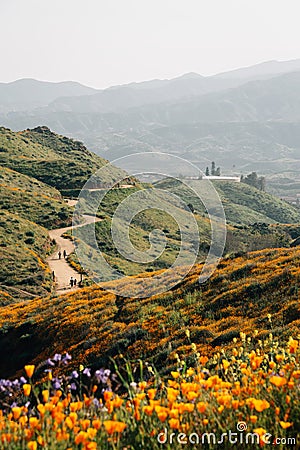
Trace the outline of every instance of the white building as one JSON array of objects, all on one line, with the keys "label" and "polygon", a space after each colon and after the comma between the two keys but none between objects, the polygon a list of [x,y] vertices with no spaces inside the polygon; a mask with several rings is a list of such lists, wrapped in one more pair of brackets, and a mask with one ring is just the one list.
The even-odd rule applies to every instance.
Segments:
[{"label": "white building", "polygon": [[241,181],[239,176],[208,176],[204,175],[202,178],[203,180],[207,179],[208,180],[228,181],[235,182],[239,182]]}]

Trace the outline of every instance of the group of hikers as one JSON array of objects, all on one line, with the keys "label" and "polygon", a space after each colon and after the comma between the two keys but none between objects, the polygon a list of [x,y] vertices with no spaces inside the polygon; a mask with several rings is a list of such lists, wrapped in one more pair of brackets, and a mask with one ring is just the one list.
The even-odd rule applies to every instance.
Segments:
[{"label": "group of hikers", "polygon": [[[63,255],[64,259],[66,259],[67,255],[67,253],[65,249],[64,248]],[[58,258],[61,259],[62,254],[60,250],[58,253]]]},{"label": "group of hikers", "polygon": [[70,287],[76,287],[77,285],[77,279],[72,277],[70,279]]},{"label": "group of hikers", "polygon": [[[76,287],[82,287],[82,282],[77,283],[77,279],[72,276],[71,277],[69,283],[69,284],[71,288]],[[67,253],[65,249],[64,248],[63,253],[59,250],[58,253],[58,258],[60,261],[62,257],[62,255],[65,260],[67,256]],[[52,278],[55,283],[56,276],[55,278],[55,273],[56,272],[52,271]]]}]

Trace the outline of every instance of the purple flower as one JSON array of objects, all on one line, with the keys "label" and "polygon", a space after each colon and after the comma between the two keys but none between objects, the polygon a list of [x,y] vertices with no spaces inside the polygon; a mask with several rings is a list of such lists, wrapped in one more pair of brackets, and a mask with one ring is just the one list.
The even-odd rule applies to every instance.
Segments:
[{"label": "purple flower", "polygon": [[73,378],[77,379],[79,376],[78,372],[75,370],[72,372],[72,378]]},{"label": "purple flower", "polygon": [[94,398],[93,401],[94,406],[97,408],[101,407],[100,406],[100,403],[98,399],[96,398]]},{"label": "purple flower", "polygon": [[66,354],[63,358],[62,362],[64,363],[62,364],[68,364],[68,363],[72,358],[70,354],[66,353]]},{"label": "purple flower", "polygon": [[83,374],[87,376],[87,377],[91,377],[91,373],[89,368],[86,368],[83,370]]},{"label": "purple flower", "polygon": [[22,376],[21,375],[20,381],[22,384],[26,384],[27,382],[27,380]]},{"label": "purple flower", "polygon": [[62,357],[62,356],[63,355],[59,354],[56,353],[53,358],[53,361],[57,362],[61,361]]},{"label": "purple flower", "polygon": [[61,385],[61,383],[58,378],[55,378],[52,382],[54,389],[60,389]]},{"label": "purple flower", "polygon": [[97,380],[98,384],[99,383],[102,381],[103,373],[103,369],[99,369],[101,370],[96,370],[94,375]]},{"label": "purple flower", "polygon": [[47,360],[47,364],[51,366],[55,366],[55,364],[49,357]]},{"label": "purple flower", "polygon": [[100,369],[95,372],[95,376],[97,380],[98,383],[102,382],[102,383],[106,384],[110,375],[111,371],[108,369],[102,369],[104,368]]},{"label": "purple flower", "polygon": [[77,387],[75,383],[73,383],[75,382],[71,383],[70,388],[73,390],[77,390]]}]

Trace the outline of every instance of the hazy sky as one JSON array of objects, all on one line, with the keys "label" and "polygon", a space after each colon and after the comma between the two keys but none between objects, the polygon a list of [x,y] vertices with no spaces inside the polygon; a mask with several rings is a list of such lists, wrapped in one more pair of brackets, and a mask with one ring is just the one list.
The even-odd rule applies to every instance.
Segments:
[{"label": "hazy sky", "polygon": [[299,24],[300,0],[0,0],[0,52],[1,58],[0,81],[6,82],[25,77],[51,81],[74,80],[99,88],[111,85],[156,78],[169,78],[192,71],[207,75],[272,59],[284,60],[300,58],[300,28]]}]

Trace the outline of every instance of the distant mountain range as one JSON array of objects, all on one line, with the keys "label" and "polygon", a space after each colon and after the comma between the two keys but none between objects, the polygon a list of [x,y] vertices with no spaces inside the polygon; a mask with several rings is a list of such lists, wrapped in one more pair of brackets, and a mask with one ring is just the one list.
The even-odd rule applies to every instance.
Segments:
[{"label": "distant mountain range", "polygon": [[91,94],[97,92],[95,89],[84,86],[76,82],[69,82],[71,81],[55,83],[40,81],[32,79],[22,79],[9,83],[0,83],[0,112],[4,112],[30,110],[40,106],[46,106],[51,102],[60,97],[65,96],[71,96],[73,97]]},{"label": "distant mountain range", "polygon": [[208,161],[215,160],[226,172],[238,173],[256,170],[269,175],[280,172],[294,179],[300,177],[300,59],[283,62],[272,61],[207,77],[192,72],[170,80],[154,80],[97,90],[73,82],[53,83],[24,80],[0,85],[0,123],[15,130],[45,125],[57,132],[82,140],[98,154],[110,160],[131,153],[143,151],[161,151],[175,154],[190,160],[203,169]]},{"label": "distant mountain range", "polygon": [[50,111],[97,112],[109,112],[149,104],[161,103],[189,98],[239,86],[249,81],[266,79],[286,73],[300,71],[300,60],[282,62],[272,61],[207,77],[202,76],[196,73],[188,73],[170,80],[153,80],[112,87],[104,90],[97,90],[72,81],[68,81],[57,83],[39,81],[32,79],[22,79],[9,83],[0,83],[0,112],[31,110],[41,106],[48,106]]}]

